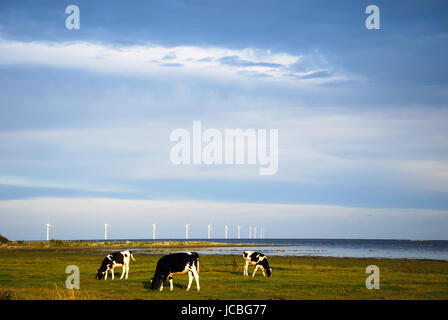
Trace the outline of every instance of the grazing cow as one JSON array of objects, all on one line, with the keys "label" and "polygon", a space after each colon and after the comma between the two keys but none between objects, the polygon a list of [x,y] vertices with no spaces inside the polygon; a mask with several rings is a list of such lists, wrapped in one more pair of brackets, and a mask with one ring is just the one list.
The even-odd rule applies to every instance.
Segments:
[{"label": "grazing cow", "polygon": [[151,289],[156,290],[158,289],[162,291],[167,278],[170,280],[170,291],[173,291],[173,275],[178,274],[184,274],[188,272],[189,282],[186,290],[189,291],[192,283],[193,277],[196,279],[197,291],[200,291],[199,278],[199,255],[195,252],[188,252],[186,253],[173,253],[160,258],[157,264],[154,276],[151,280]]},{"label": "grazing cow", "polygon": [[128,250],[120,252],[115,252],[110,254],[105,257],[100,267],[97,271],[96,279],[101,280],[104,275],[104,280],[107,280],[108,271],[110,270],[112,274],[112,279],[114,279],[114,267],[123,267],[122,273],[120,278],[121,280],[125,274],[125,279],[128,279],[129,265],[130,259],[131,257],[134,262],[135,260],[131,251]]},{"label": "grazing cow", "polygon": [[269,264],[266,256],[261,253],[252,251],[244,251],[243,255],[245,262],[244,270],[243,275],[247,277],[248,275],[248,268],[249,264],[254,265],[255,269],[252,275],[252,277],[254,277],[256,272],[260,267],[263,273],[263,276],[266,276],[265,272],[265,270],[269,278],[270,277],[272,276],[272,268],[269,267]]}]

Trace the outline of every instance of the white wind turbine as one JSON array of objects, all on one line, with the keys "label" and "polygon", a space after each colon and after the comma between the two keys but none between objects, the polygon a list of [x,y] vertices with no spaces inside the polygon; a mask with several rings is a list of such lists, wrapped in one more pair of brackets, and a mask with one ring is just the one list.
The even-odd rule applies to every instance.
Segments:
[{"label": "white wind turbine", "polygon": [[208,228],[208,238],[210,241],[211,237],[211,226],[209,223]]},{"label": "white wind turbine", "polygon": [[257,237],[256,227],[254,225],[254,239],[258,238]]},{"label": "white wind turbine", "polygon": [[190,224],[187,224],[185,225],[186,229],[186,238],[188,241],[189,237],[189,228]]},{"label": "white wind turbine", "polygon": [[225,225],[225,239],[228,239],[228,227],[229,226]]},{"label": "white wind turbine", "polygon": [[240,225],[238,225],[237,228],[237,238],[240,239]]},{"label": "white wind turbine", "polygon": [[153,226],[153,240],[157,239],[156,238],[156,225],[154,222],[152,226]]},{"label": "white wind turbine", "polygon": [[105,229],[105,233],[104,238],[106,241],[108,238],[108,230],[109,224],[104,224]]},{"label": "white wind turbine", "polygon": [[47,223],[46,226],[46,240],[49,241],[50,239],[50,229],[51,225]]}]

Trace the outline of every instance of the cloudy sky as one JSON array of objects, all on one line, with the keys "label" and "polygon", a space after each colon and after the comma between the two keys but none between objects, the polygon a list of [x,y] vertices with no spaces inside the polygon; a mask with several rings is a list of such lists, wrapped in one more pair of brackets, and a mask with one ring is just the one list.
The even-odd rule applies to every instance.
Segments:
[{"label": "cloudy sky", "polygon": [[[249,225],[265,228],[265,237],[292,238],[359,238],[448,239],[448,18],[448,4],[444,1],[179,1],[38,1],[0,1],[0,233],[11,239],[45,239],[45,223],[54,225],[52,237],[59,239],[95,239],[103,237],[103,223],[110,223],[110,238],[151,238],[153,222],[157,224],[159,238],[183,238],[186,223],[190,224],[190,238],[205,238],[209,222],[213,226],[212,237],[223,238],[226,223],[230,228],[230,237],[235,237],[237,224],[242,225],[242,236],[247,238]],[[278,129],[278,173],[260,177],[257,165],[174,165],[170,160],[170,133],[178,127],[191,131],[193,121],[201,121],[203,129]],[[380,30],[367,30],[365,8],[372,3],[380,8]],[[76,4],[80,10],[80,30],[68,30],[65,25],[67,5]]]}]

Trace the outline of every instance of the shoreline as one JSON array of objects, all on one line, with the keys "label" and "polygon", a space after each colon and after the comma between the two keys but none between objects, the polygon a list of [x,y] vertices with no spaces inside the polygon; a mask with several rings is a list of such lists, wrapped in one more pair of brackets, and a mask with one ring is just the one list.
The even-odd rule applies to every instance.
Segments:
[{"label": "shoreline", "polygon": [[[257,250],[256,248],[264,247],[264,249],[258,249],[268,256],[274,257],[279,256],[287,257],[351,259],[372,259],[379,260],[383,259],[392,260],[415,261],[435,261],[448,262],[447,258],[443,256],[396,255],[379,254],[370,256],[361,252],[357,254],[348,252],[330,252],[326,249],[315,249],[291,250],[284,247],[294,247],[294,245],[288,244],[276,244],[256,243],[256,240],[241,239],[242,242],[223,242],[219,242],[219,240],[201,240],[105,240],[60,240],[38,241],[9,241],[0,245],[0,252],[89,252],[94,253],[101,252],[125,250],[135,250],[134,254],[145,255],[161,255],[176,251],[196,251],[203,256],[237,256],[241,254],[238,249],[245,250]],[[368,251],[377,251],[369,249]]]},{"label": "shoreline", "polygon": [[0,250],[85,250],[122,249],[149,249],[182,248],[207,248],[230,247],[239,247],[252,246],[256,247],[267,246],[272,247],[279,246],[281,245],[270,245],[250,243],[226,243],[211,241],[165,241],[161,240],[151,241],[122,241],[118,240],[104,241],[66,240],[51,240],[47,241],[11,241],[0,246]]},{"label": "shoreline", "polygon": [[[384,261],[420,262],[433,262],[448,263],[448,260],[425,258],[413,258],[399,257],[395,258],[391,257],[366,257],[344,256],[318,255],[280,255],[270,254],[269,257],[274,258],[303,259],[307,260],[310,259],[333,259],[342,261],[343,260],[359,260],[363,261],[367,260]],[[69,248],[55,247],[51,248],[47,247],[37,248],[31,248],[27,247],[17,248],[13,247],[5,248],[0,248],[0,254],[9,252],[12,253],[28,252],[32,253],[41,252],[68,252],[80,252],[101,253],[105,251],[115,250],[120,248],[103,247],[91,248]],[[141,247],[137,248],[133,247],[124,247],[120,249],[131,249],[146,250],[156,249],[155,251],[142,253],[134,252],[134,255],[143,256],[162,256],[168,253],[163,249],[181,249],[190,251],[194,251],[195,248],[206,248],[209,246],[204,246],[200,247],[196,246],[180,246],[172,245],[174,246],[158,247]],[[224,254],[213,254],[207,253],[203,254],[198,250],[201,257],[218,258],[224,258],[228,257],[230,258],[239,257],[240,253]],[[220,246],[210,246],[210,248],[217,247],[222,247]],[[239,247],[239,245],[234,245],[231,247]]]}]

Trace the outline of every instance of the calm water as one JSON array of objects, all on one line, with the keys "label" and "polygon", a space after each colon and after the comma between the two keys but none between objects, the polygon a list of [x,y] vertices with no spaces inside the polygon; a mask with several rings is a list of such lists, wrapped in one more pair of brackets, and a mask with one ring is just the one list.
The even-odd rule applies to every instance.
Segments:
[{"label": "calm water", "polygon": [[[395,258],[424,259],[448,260],[448,241],[433,240],[429,241],[399,240],[367,240],[345,239],[265,239],[261,240],[247,239],[233,239],[229,240],[219,239],[205,240],[207,239],[191,239],[188,241],[211,241],[225,243],[238,243],[247,244],[247,246],[239,247],[199,248],[195,250],[202,254],[213,255],[229,255],[240,254],[245,250],[255,250],[260,251],[267,255],[294,256],[320,256],[343,257]],[[160,249],[156,250],[152,249],[135,249],[141,253],[148,254],[166,252],[172,252],[174,249]],[[173,241],[187,241],[182,239],[162,239]],[[263,245],[255,247],[250,244]]]}]

